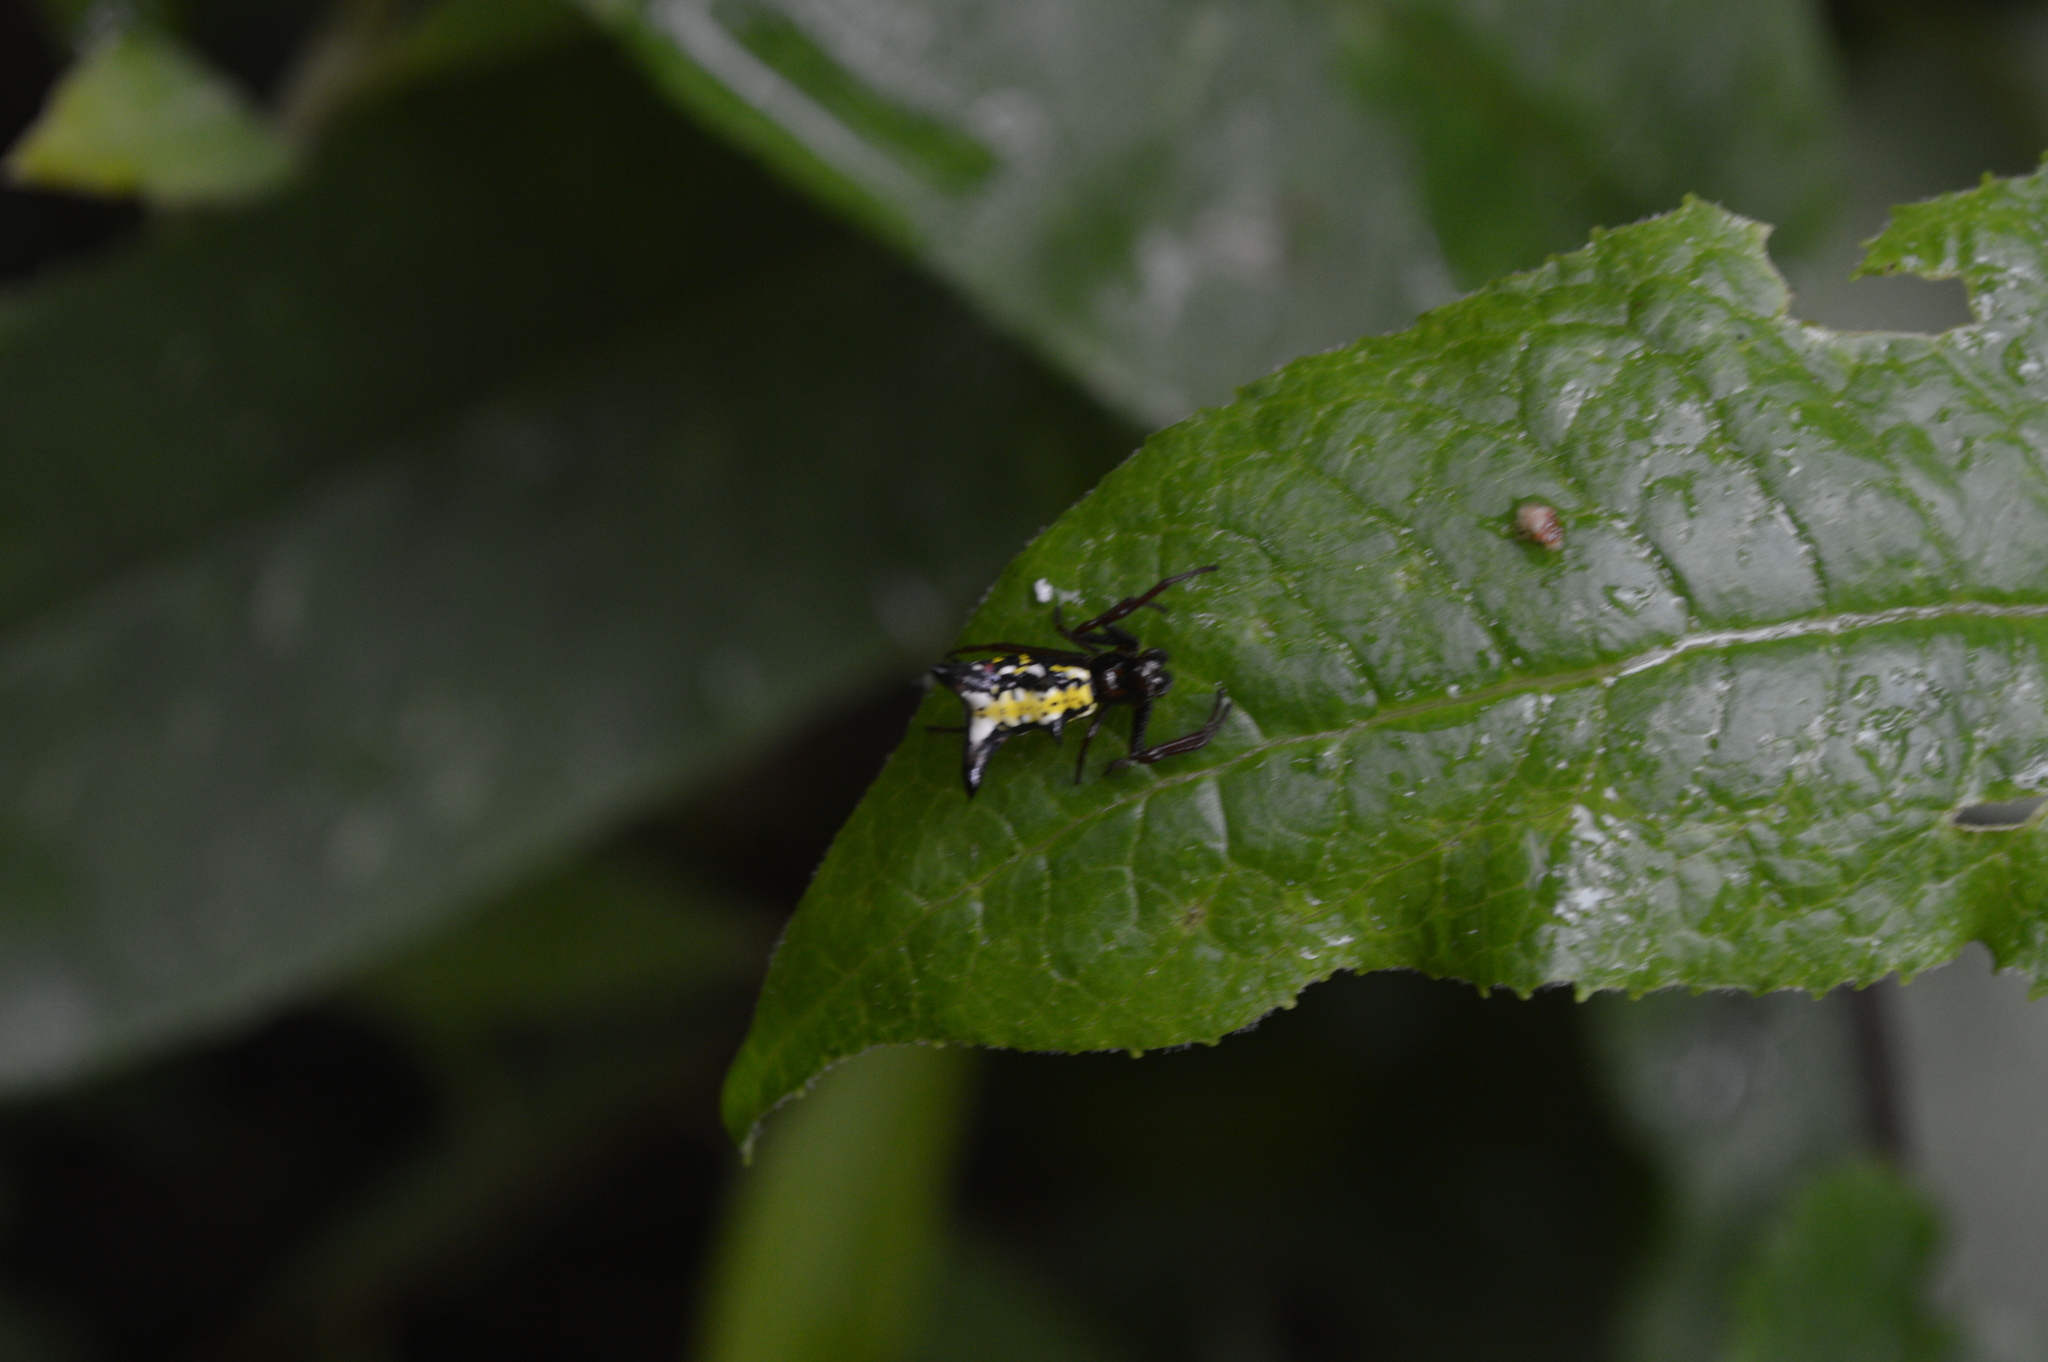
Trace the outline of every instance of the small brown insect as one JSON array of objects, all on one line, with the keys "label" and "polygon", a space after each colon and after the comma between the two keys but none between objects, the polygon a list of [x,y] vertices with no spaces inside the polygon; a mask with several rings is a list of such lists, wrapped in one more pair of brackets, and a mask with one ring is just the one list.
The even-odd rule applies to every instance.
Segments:
[{"label": "small brown insect", "polygon": [[1526,540],[1550,551],[1562,550],[1564,534],[1556,507],[1540,502],[1527,502],[1517,506],[1514,517],[1517,533]]}]

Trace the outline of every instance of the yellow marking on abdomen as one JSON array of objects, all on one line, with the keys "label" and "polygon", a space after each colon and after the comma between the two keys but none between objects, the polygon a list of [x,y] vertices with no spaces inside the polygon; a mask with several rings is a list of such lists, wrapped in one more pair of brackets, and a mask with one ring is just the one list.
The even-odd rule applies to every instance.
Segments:
[{"label": "yellow marking on abdomen", "polygon": [[1045,723],[1062,715],[1084,716],[1095,708],[1092,686],[1083,669],[1062,667],[1056,670],[1061,673],[1080,672],[1083,678],[1066,686],[1049,690],[1011,689],[991,696],[975,710],[976,717],[983,718],[1000,727],[1020,727]]}]

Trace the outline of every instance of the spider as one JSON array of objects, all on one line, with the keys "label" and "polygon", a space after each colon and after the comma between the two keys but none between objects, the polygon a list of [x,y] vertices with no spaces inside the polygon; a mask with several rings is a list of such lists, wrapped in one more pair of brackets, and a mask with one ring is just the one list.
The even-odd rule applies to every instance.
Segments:
[{"label": "spider", "polygon": [[991,756],[1008,737],[1027,729],[1046,729],[1061,743],[1068,721],[1093,716],[1082,739],[1074,783],[1082,781],[1088,748],[1112,704],[1130,705],[1133,711],[1128,753],[1110,764],[1105,773],[1198,750],[1210,742],[1229,713],[1230,700],[1219,683],[1209,718],[1200,730],[1148,747],[1144,741],[1153,703],[1173,687],[1165,650],[1145,648],[1117,623],[1144,607],[1165,611],[1154,599],[1173,585],[1218,568],[1212,564],[1166,578],[1141,595],[1123,599],[1103,613],[1069,629],[1055,603],[1052,624],[1061,636],[1085,651],[1055,650],[1028,644],[1000,642],[954,648],[947,656],[984,652],[998,656],[974,661],[953,660],[932,666],[930,674],[962,699],[968,722],[964,727],[936,727],[932,731],[964,733],[962,773],[969,798],[978,791]]}]

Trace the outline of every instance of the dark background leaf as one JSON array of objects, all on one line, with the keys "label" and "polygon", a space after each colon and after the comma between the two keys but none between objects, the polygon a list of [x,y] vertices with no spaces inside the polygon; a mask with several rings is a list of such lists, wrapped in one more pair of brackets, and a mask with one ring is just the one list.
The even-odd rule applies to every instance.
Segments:
[{"label": "dark background leaf", "polygon": [[[43,442],[77,441],[77,457],[38,447],[32,410],[15,451],[61,493],[15,502],[51,540],[79,547],[68,564],[24,534],[20,598],[43,597],[303,479],[281,509],[40,614],[0,649],[13,726],[0,739],[20,779],[6,813],[18,879],[6,958],[6,1070],[15,1082],[56,1076],[179,1028],[235,1015],[391,942],[590,835],[612,819],[937,641],[999,559],[1116,453],[1124,436],[899,268],[847,241],[752,225],[777,199],[727,163],[726,221],[684,208],[688,178],[570,156],[575,114],[689,146],[600,53],[583,49],[410,110],[419,143],[378,136],[379,166],[347,166],[249,220],[199,225],[127,268],[165,281],[154,317],[115,306],[147,287],[102,274],[39,297],[11,332],[20,390],[47,393]],[[419,210],[415,178],[447,194],[444,230],[585,261],[594,278],[483,252],[421,290],[370,246],[417,249],[420,274],[445,251],[408,224],[361,222],[357,204]],[[539,220],[458,221],[453,206],[502,202],[461,182],[492,159],[476,149],[488,129]],[[628,201],[601,208],[579,187],[535,183],[552,145],[565,172],[614,186]],[[553,296],[499,296],[489,280],[543,277]],[[661,195],[684,231],[668,232],[638,201]],[[139,498],[128,465],[147,466],[166,494]],[[557,355],[504,354],[506,334]]]},{"label": "dark background leaf", "polygon": [[795,0],[589,0],[586,7],[620,30],[678,99],[820,197],[912,251],[1119,408],[1153,425],[1176,418],[1295,356],[1401,325],[1454,290],[1576,244],[1591,225],[1639,216],[1692,189],[1804,229],[1815,225],[1834,197],[1832,68],[1809,9],[1777,0],[1661,6],[1653,20],[1631,5],[1589,0],[1534,9],[1416,0],[1289,5],[1243,0],[1192,8],[1141,0],[1038,0],[985,10],[910,0],[843,6]]}]

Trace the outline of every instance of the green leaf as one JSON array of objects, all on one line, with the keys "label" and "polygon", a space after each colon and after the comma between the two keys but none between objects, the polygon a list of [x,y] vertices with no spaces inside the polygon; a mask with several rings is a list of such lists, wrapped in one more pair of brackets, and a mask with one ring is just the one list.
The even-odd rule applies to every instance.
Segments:
[{"label": "green leaf", "polygon": [[950,1174],[965,1103],[968,1069],[964,1056],[922,1047],[876,1051],[835,1074],[776,1130],[757,1163],[742,1177],[713,1277],[702,1345],[696,1355],[708,1362],[892,1362],[919,1340],[944,1238]]},{"label": "green leaf", "polygon": [[1739,1292],[1733,1362],[1799,1362],[1822,1357],[1857,1362],[1929,1362],[1957,1354],[1956,1338],[1924,1300],[1938,1235],[1935,1213],[1897,1173],[1876,1161],[1861,1159],[1847,1161],[1811,1181],[1782,1211],[1744,1275]]},{"label": "green leaf", "polygon": [[17,182],[42,188],[111,196],[135,195],[169,206],[230,203],[255,197],[276,188],[293,171],[293,152],[227,81],[163,33],[137,26],[90,49],[53,89],[40,116],[8,153],[4,169]]},{"label": "green leaf", "polygon": [[10,413],[0,539],[0,759],[14,774],[0,806],[0,1085],[46,1082],[261,1008],[424,932],[822,707],[846,703],[942,639],[1001,561],[1085,485],[1127,437],[927,283],[784,198],[636,88],[634,71],[596,44],[471,82],[422,92],[366,122],[365,139],[259,212],[184,225],[137,256],[16,300],[0,317],[0,383]]},{"label": "green leaf", "polygon": [[583,0],[638,51],[678,99],[821,198],[917,255],[1123,410],[1155,424],[1175,419],[1289,358],[1403,324],[1454,290],[1578,242],[1588,227],[1669,206],[1691,190],[1782,221],[1814,219],[1832,197],[1832,78],[1813,11],[1787,0],[1664,3],[1651,21],[1634,2],[1582,0],[1537,9],[1446,0],[1288,5],[1249,0],[1191,6],[1148,0],[1024,0],[975,10],[920,0]]},{"label": "green leaf", "polygon": [[[1051,1049],[1147,1048],[1216,1038],[1336,970],[1406,967],[1507,988],[1826,987],[1930,968],[1976,938],[2008,965],[2048,976],[2042,841],[2030,822],[1954,827],[1956,809],[2048,791],[2048,481],[2043,481],[2048,183],[2036,174],[1907,211],[1876,257],[1936,261],[1976,284],[1979,321],[1941,336],[1837,334],[1791,319],[1760,228],[1704,203],[1597,237],[1588,248],[1431,314],[1408,332],[1302,361],[1155,438],[1012,564],[968,629],[969,640],[1051,637],[1030,585],[1041,578],[1096,610],[1173,572],[1219,564],[1171,593],[1172,615],[1137,617],[1145,643],[1171,650],[1180,685],[1152,721],[1158,737],[1195,728],[1221,683],[1237,708],[1206,751],[1070,785],[1068,760],[1035,735],[999,752],[980,799],[964,799],[948,742],[913,733],[834,846],[781,947],[726,1096],[736,1132],[840,1055],[915,1039]],[[1555,506],[1563,544],[1552,552],[1516,534],[1519,506]],[[938,693],[922,717],[946,718],[952,696]]]}]

